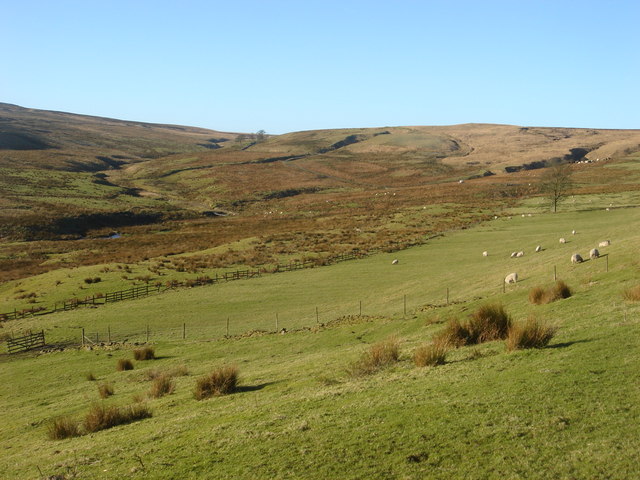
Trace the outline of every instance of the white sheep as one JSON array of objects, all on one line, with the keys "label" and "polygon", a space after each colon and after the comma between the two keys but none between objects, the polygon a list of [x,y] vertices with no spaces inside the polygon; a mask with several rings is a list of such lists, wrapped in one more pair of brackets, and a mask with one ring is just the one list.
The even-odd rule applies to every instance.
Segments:
[{"label": "white sheep", "polygon": [[591,248],[589,255],[591,260],[592,259],[597,259],[600,255],[598,249],[594,248],[592,250]]},{"label": "white sheep", "polygon": [[601,247],[605,247],[610,246],[611,243],[610,240],[608,240],[600,242],[598,246]]},{"label": "white sheep", "polygon": [[399,260],[398,259],[394,259],[392,262],[392,265],[395,265],[399,263]]},{"label": "white sheep", "polygon": [[536,246],[535,251],[535,252],[539,252],[542,251],[542,248],[540,245]]},{"label": "white sheep", "polygon": [[579,254],[576,253],[571,256],[571,262],[575,264],[576,263],[581,263],[584,261],[580,254]]},{"label": "white sheep", "polygon": [[576,230],[574,230],[576,229],[572,230],[571,234],[572,232],[572,235],[574,235],[576,234]]},{"label": "white sheep", "polygon": [[512,283],[517,283],[518,279],[518,275],[515,271],[514,273],[511,273],[505,277],[505,283],[509,284]]},{"label": "white sheep", "polygon": [[564,244],[566,243],[566,239],[564,237],[559,239],[559,243]]},{"label": "white sheep", "polygon": [[512,252],[510,256],[511,258],[515,258],[517,256],[517,252]]},{"label": "white sheep", "polygon": [[524,252],[522,251],[520,251],[516,253],[516,256],[517,258],[522,257],[524,256]]},{"label": "white sheep", "polygon": [[488,251],[485,251],[482,253],[483,257],[488,257]]}]

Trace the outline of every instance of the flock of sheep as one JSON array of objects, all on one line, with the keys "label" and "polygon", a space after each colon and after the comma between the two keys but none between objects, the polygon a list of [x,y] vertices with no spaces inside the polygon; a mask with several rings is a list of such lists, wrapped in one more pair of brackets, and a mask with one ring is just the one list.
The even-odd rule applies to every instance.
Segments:
[{"label": "flock of sheep", "polygon": [[[518,279],[518,274],[514,272],[506,276],[504,281],[508,284],[513,283],[517,283]],[[574,253],[571,257],[571,262],[575,264],[584,262],[583,258],[579,253]],[[600,251],[596,248],[592,248],[589,253],[589,258],[593,260],[600,257]],[[511,258],[518,258],[524,256],[524,251],[511,252]],[[610,246],[610,240],[606,240],[599,243],[598,247],[600,248]],[[535,247],[535,252],[541,252],[543,248],[539,245]],[[562,245],[566,243],[566,238],[560,238],[559,241]],[[485,251],[481,254],[485,257],[489,256],[488,251]],[[575,235],[577,231],[573,230],[571,234]]]}]

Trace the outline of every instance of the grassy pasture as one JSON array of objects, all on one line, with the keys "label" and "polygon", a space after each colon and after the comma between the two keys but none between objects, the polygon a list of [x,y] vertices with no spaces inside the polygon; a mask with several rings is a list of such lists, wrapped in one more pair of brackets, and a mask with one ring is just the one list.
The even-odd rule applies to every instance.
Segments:
[{"label": "grassy pasture", "polygon": [[[44,328],[52,339],[71,327],[111,324],[112,329],[139,324],[166,328],[186,322],[214,341],[157,339],[156,360],[136,363],[133,371],[115,372],[116,360],[133,357],[131,349],[58,352],[1,357],[0,390],[6,419],[0,428],[2,451],[0,468],[8,478],[30,478],[57,473],[84,478],[436,478],[628,478],[637,467],[640,384],[637,379],[639,305],[622,301],[622,289],[637,284],[639,233],[627,226],[639,222],[640,209],[599,210],[503,218],[400,252],[325,267],[176,292],[156,297],[14,323],[17,328]],[[412,350],[438,332],[448,316],[463,318],[485,300],[500,300],[517,321],[535,313],[560,329],[546,349],[507,353],[501,341],[452,351],[444,366],[419,369],[411,361]],[[158,399],[148,399],[153,418],[69,440],[53,441],[46,439],[46,422],[61,413],[80,418],[98,398],[95,382],[86,381],[87,372],[114,386],[114,395],[102,401],[106,405],[127,405],[150,389],[145,372],[151,369],[173,369],[184,364],[191,374],[175,378],[175,393]],[[322,330],[221,340],[227,316],[234,316],[236,333],[253,328],[275,329],[272,313],[278,311],[282,328],[315,324],[314,304],[327,305],[327,319],[356,312],[361,298],[364,313],[384,316]],[[345,370],[370,345],[395,333],[401,340],[400,363],[372,376],[351,379]],[[237,394],[199,402],[193,398],[195,379],[228,362],[239,366],[242,387]],[[527,303],[528,289],[541,283],[552,283],[552,265],[575,292],[571,298],[538,307]],[[573,266],[568,259],[575,250],[584,254],[603,239],[611,239],[608,273],[604,258]],[[502,294],[502,277],[517,270],[523,280]],[[453,300],[465,300],[447,307],[421,309],[425,303],[443,303],[447,285]],[[523,249],[526,256],[512,260],[510,252]],[[403,317],[403,295],[407,295],[409,314]],[[546,249],[534,254],[537,243]],[[560,246],[558,236],[570,241]]]}]

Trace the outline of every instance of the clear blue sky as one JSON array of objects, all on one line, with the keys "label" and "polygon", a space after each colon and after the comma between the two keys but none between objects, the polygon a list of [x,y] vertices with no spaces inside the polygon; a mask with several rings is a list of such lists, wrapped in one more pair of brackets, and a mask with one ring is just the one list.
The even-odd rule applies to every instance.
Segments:
[{"label": "clear blue sky", "polygon": [[612,128],[640,128],[640,1],[614,1],[512,1],[346,0],[183,1],[143,0],[0,0],[0,101],[36,108],[151,122],[182,124],[228,131],[280,133],[308,129],[410,125],[440,125],[475,122],[525,125]]}]

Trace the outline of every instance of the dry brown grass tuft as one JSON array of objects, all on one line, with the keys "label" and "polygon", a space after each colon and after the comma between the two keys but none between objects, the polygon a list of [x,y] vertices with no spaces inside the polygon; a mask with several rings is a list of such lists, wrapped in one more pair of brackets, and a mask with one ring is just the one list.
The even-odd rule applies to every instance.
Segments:
[{"label": "dry brown grass tuft", "polygon": [[239,380],[239,372],[237,367],[233,365],[225,365],[213,371],[209,374],[198,379],[196,383],[196,387],[194,393],[195,398],[198,400],[206,399],[212,396],[217,396],[229,394],[235,392],[237,388]]},{"label": "dry brown grass tuft", "polygon": [[446,357],[449,347],[446,342],[432,342],[434,343],[425,344],[418,347],[414,353],[413,359],[415,366],[421,367],[442,365],[445,363]]},{"label": "dry brown grass tuft", "polygon": [[134,367],[132,362],[128,359],[119,359],[116,366],[117,371],[120,371],[133,370]]},{"label": "dry brown grass tuft", "polygon": [[171,394],[175,388],[175,383],[172,378],[172,377],[166,374],[163,374],[156,377],[153,381],[149,394],[150,397],[155,398],[159,398],[165,395]]},{"label": "dry brown grass tuft", "polygon": [[433,339],[434,343],[442,344],[451,347],[456,348],[464,345],[468,342],[469,332],[465,325],[463,325],[458,319],[450,319],[447,323],[443,330],[442,330],[435,335]]},{"label": "dry brown grass tuft", "polygon": [[622,295],[625,300],[635,302],[640,301],[640,285],[638,285],[634,287],[631,287],[625,290]]},{"label": "dry brown grass tuft", "polygon": [[394,335],[392,337],[374,344],[366,351],[362,354],[361,358],[350,366],[348,372],[353,376],[372,374],[382,368],[397,362],[399,358],[399,341]]},{"label": "dry brown grass tuft", "polygon": [[114,406],[106,407],[102,405],[96,404],[90,410],[85,417],[83,425],[86,432],[90,433],[114,427],[115,426],[126,424],[142,419],[151,417],[151,412],[147,405],[139,404],[129,406],[119,407]]},{"label": "dry brown grass tuft", "polygon": [[556,332],[556,328],[545,324],[534,317],[529,317],[525,322],[517,323],[511,326],[506,341],[507,350],[512,351],[518,349],[537,348],[541,348],[547,345]]},{"label": "dry brown grass tuft", "polygon": [[133,352],[134,359],[138,361],[145,360],[151,360],[155,359],[155,351],[153,347],[142,347],[144,348],[134,349]]},{"label": "dry brown grass tuft", "polygon": [[100,397],[104,399],[109,397],[114,394],[114,390],[112,385],[108,383],[103,383],[98,386],[98,392],[100,396]]},{"label": "dry brown grass tuft", "polygon": [[539,305],[542,304],[547,304],[557,300],[571,297],[572,291],[570,287],[562,280],[557,280],[555,284],[546,289],[544,287],[538,286],[531,289],[529,293],[529,299],[530,303]]},{"label": "dry brown grass tuft", "polygon": [[60,417],[51,421],[47,427],[48,437],[53,440],[57,440],[76,437],[81,435],[79,422],[70,417]]},{"label": "dry brown grass tuft", "polygon": [[512,321],[502,304],[488,304],[480,307],[472,315],[467,327],[469,334],[469,338],[468,343],[473,344],[506,338]]}]

